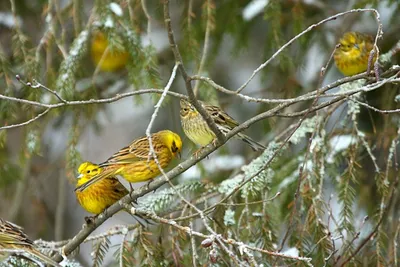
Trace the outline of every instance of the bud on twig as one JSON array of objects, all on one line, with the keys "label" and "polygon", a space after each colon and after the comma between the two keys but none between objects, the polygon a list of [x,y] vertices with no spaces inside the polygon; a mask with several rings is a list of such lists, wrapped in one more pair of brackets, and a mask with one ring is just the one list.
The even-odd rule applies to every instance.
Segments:
[{"label": "bud on twig", "polygon": [[206,238],[208,239],[204,239],[201,243],[201,246],[205,248],[209,247],[213,244],[213,240],[209,238]]},{"label": "bud on twig", "polygon": [[218,258],[218,254],[216,250],[214,249],[212,249],[209,254],[210,260],[212,263],[216,263]]}]

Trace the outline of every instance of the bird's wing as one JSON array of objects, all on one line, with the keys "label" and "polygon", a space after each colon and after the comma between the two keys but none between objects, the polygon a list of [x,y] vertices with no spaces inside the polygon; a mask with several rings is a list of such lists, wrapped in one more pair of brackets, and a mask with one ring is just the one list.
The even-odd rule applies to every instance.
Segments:
[{"label": "bird's wing", "polygon": [[[143,160],[148,160],[150,151],[149,144],[147,136],[134,140],[129,146],[123,148],[114,154],[108,159],[104,163],[99,164],[102,168],[110,165],[121,164],[128,164]],[[152,138],[152,143],[155,153],[158,154],[163,149],[163,145],[159,141],[157,136],[153,135]]]},{"label": "bird's wing", "polygon": [[33,243],[23,231],[23,228],[10,222],[1,219],[0,222],[0,243],[13,244],[27,246],[31,246],[34,244]]},{"label": "bird's wing", "polygon": [[210,105],[205,105],[205,107],[208,113],[213,119],[217,125],[224,125],[230,130],[231,130],[237,126],[239,125],[239,123],[225,112],[223,110],[216,106]]},{"label": "bird's wing", "polygon": [[128,192],[128,190],[121,184],[117,178],[113,177],[110,177],[108,178],[110,183],[110,187],[117,193],[123,193],[125,196]]},{"label": "bird's wing", "polygon": [[114,176],[115,175],[119,172],[119,168],[102,168],[102,172],[97,175],[93,176],[90,180],[76,187],[74,191],[83,191],[91,185],[105,178]]}]

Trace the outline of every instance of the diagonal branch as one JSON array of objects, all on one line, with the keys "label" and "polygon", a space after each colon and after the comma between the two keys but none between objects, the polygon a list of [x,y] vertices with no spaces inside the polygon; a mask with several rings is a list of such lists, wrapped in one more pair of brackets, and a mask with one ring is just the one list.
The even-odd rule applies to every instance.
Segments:
[{"label": "diagonal branch", "polygon": [[191,78],[187,73],[185,68],[183,64],[183,61],[181,56],[173,34],[169,9],[169,0],[164,0],[164,15],[165,23],[168,33],[168,37],[171,49],[173,52],[176,61],[179,65],[179,69],[184,80],[188,96],[190,101],[206,122],[209,127],[213,132],[216,135],[218,143],[223,144],[226,140],[226,138],[222,132],[218,128],[214,121],[199,102],[197,100],[193,91],[191,83]]},{"label": "diagonal branch", "polygon": [[50,111],[50,108],[47,108],[47,109],[33,118],[29,120],[22,123],[9,125],[4,126],[0,127],[0,130],[15,128],[28,125],[29,124],[37,120],[46,114]]}]

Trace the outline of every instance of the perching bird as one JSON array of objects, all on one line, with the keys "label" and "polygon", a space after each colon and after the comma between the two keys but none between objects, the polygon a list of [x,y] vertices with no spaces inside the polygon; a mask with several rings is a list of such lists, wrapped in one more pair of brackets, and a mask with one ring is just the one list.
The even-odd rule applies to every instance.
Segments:
[{"label": "perching bird", "polygon": [[[357,32],[346,32],[341,38],[339,42],[339,46],[336,50],[334,54],[334,60],[337,67],[345,76],[350,76],[364,72],[368,69],[368,63],[371,50],[373,50],[374,44],[373,37],[369,35]],[[371,62],[372,67],[375,62],[376,58],[376,54]]]},{"label": "perching bird", "polygon": [[[93,184],[105,178],[120,175],[128,181],[131,182],[140,182],[149,180],[158,176],[161,172],[155,160],[151,155],[149,142],[146,135],[135,140],[128,146],[123,148],[114,154],[107,160],[99,165],[102,169],[100,173],[87,182],[77,187],[75,190],[83,191]],[[163,130],[151,135],[152,144],[159,163],[161,168],[165,168],[168,166],[172,159],[179,155],[182,148],[182,142],[180,136],[173,132],[168,130]]]},{"label": "perching bird", "polygon": [[8,249],[22,251],[35,256],[37,258],[42,262],[48,264],[52,266],[61,266],[53,260],[48,256],[40,252],[35,245],[24,232],[22,228],[12,223],[7,221],[0,218],[0,255],[3,254],[2,249]]},{"label": "perching bird", "polygon": [[[213,131],[209,127],[201,115],[189,101],[182,99],[180,101],[180,113],[182,128],[189,139],[196,144],[204,147],[211,143],[216,137]],[[220,131],[224,134],[226,134],[239,125],[239,123],[218,107],[200,102],[214,121]],[[265,150],[265,147],[252,139],[248,136],[242,133],[238,133],[235,137],[240,139],[246,143],[255,151]]]},{"label": "perching bird", "polygon": [[[84,209],[90,213],[97,215],[129,193],[129,191],[121,184],[117,178],[113,177],[107,177],[96,183],[91,186],[86,190],[82,192],[78,191],[75,192],[77,200]],[[77,178],[76,188],[77,187],[87,182],[97,175],[101,173],[102,169],[99,165],[94,164],[90,162],[84,162],[79,166],[78,171],[79,175]]]}]

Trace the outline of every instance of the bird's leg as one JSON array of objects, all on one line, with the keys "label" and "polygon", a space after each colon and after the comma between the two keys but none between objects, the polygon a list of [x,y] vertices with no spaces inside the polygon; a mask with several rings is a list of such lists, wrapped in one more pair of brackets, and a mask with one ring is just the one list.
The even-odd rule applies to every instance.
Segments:
[{"label": "bird's leg", "polygon": [[[149,189],[149,187],[151,183],[153,180],[154,179],[150,179],[147,183],[146,185],[147,189],[148,191]],[[153,194],[157,189],[156,187],[153,191]]]},{"label": "bird's leg", "polygon": [[89,225],[94,223],[94,221],[97,216],[85,216],[84,219],[86,223],[87,224]]},{"label": "bird's leg", "polygon": [[137,204],[137,198],[133,199],[132,192],[133,194],[134,190],[132,184],[133,183],[129,183],[130,187],[130,190],[129,195],[132,200],[133,203]]},{"label": "bird's leg", "polygon": [[136,221],[144,228],[147,226],[143,224],[139,219],[139,218],[144,220],[147,225],[154,225],[154,223],[150,221],[146,218],[142,216],[136,215],[138,216],[133,216]]},{"label": "bird's leg", "polygon": [[200,148],[196,150],[193,154],[193,155],[197,160],[198,158],[198,154],[202,152],[201,151],[206,147],[200,147]]}]

